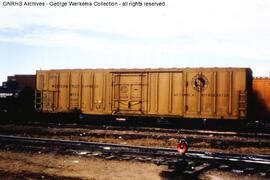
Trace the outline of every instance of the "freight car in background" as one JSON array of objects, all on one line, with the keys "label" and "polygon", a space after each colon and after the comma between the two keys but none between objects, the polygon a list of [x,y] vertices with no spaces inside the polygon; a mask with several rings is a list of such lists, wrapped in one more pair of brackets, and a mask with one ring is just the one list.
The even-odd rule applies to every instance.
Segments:
[{"label": "freight car in background", "polygon": [[36,76],[34,75],[16,75],[12,76],[8,76],[7,81],[2,83],[2,86],[0,86],[0,113],[11,113],[15,116],[15,113],[22,113],[33,112],[34,110],[34,97]]},{"label": "freight car in background", "polygon": [[27,75],[23,74],[25,75],[17,75],[9,76],[7,77],[7,81],[3,83],[3,86],[7,86],[7,83],[14,82],[12,83],[16,83],[17,87],[17,89],[22,89],[26,87],[33,89],[37,88],[36,87],[36,75]]},{"label": "freight car in background", "polygon": [[41,112],[56,113],[66,113],[79,111],[83,114],[88,115],[131,116],[166,118],[193,119],[242,120],[246,120],[249,116],[251,106],[250,102],[252,89],[252,71],[248,68],[171,68],[169,69],[85,69],[63,70],[39,70],[35,73],[37,78],[36,85],[36,109]]},{"label": "freight car in background", "polygon": [[262,77],[258,77],[253,79],[253,106],[254,104],[253,111],[254,113],[252,118],[258,121],[270,121],[270,78]]}]

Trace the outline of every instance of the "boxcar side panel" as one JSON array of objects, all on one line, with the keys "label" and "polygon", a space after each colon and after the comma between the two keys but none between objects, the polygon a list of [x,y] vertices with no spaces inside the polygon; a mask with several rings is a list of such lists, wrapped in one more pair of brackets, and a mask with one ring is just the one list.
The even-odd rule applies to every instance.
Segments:
[{"label": "boxcar side panel", "polygon": [[59,72],[59,82],[58,86],[59,92],[59,107],[58,111],[63,112],[67,112],[69,109],[69,88],[70,90],[69,84],[70,72],[61,71],[63,72]]},{"label": "boxcar side panel", "polygon": [[80,97],[81,107],[82,113],[89,114],[111,114],[110,94],[111,90],[110,74],[108,70],[101,71],[87,70],[83,70],[81,74],[82,78],[81,93]]},{"label": "boxcar side panel", "polygon": [[228,114],[230,110],[229,110],[231,106],[230,99],[231,99],[230,95],[231,97],[230,91],[231,93],[231,85],[230,80],[231,82],[230,76],[228,71],[221,71],[223,72],[218,72],[217,78],[217,94],[215,95],[217,98],[217,114],[215,114],[221,118],[224,118],[229,115]]},{"label": "boxcar side panel", "polygon": [[93,96],[94,78],[94,72],[88,71],[84,71],[82,74],[82,78],[81,101],[81,108],[82,112],[89,112],[93,111]]},{"label": "boxcar side panel", "polygon": [[158,77],[157,78],[158,83],[157,86],[158,90],[157,94],[158,98],[157,108],[158,114],[169,114],[168,108],[169,104],[170,90],[169,91],[170,86],[169,77],[169,73],[158,73]]},{"label": "boxcar side panel", "polygon": [[184,68],[182,69],[150,69],[126,70],[90,70],[59,70],[37,71],[37,90],[41,92],[41,109],[45,112],[69,112],[76,109],[80,110],[85,114],[139,115],[156,116],[169,116],[189,118],[226,119],[237,119],[246,118],[247,114],[247,80],[248,68]]},{"label": "boxcar side panel", "polygon": [[183,104],[185,105],[184,111],[185,109],[184,117],[191,118],[198,118],[231,119],[246,118],[247,114],[247,104],[246,100],[247,96],[246,89],[247,91],[246,70],[244,69],[231,69],[189,69],[184,73],[185,85],[184,100]]},{"label": "boxcar side panel", "polygon": [[153,115],[163,115],[176,116],[181,117],[183,114],[183,103],[182,105],[183,99],[183,74],[181,71],[177,72],[173,71],[171,71],[166,72],[156,72],[152,73],[152,72],[148,73],[148,114]]},{"label": "boxcar side panel", "polygon": [[169,95],[170,100],[169,111],[172,115],[179,116],[183,116],[184,110],[184,103],[183,105],[184,99],[184,95],[183,97],[184,91],[184,83],[185,85],[183,74],[182,72],[174,72],[170,73],[170,78],[169,85],[171,93],[170,94],[172,95]]},{"label": "boxcar side panel", "polygon": [[[185,95],[185,103],[184,101],[185,107],[185,114],[184,112],[185,117],[193,117],[195,118],[200,111],[200,107],[201,105],[199,101],[199,97],[198,93],[194,88],[192,82],[195,76],[196,78],[197,72],[192,71],[188,71],[184,73],[185,75],[185,85],[184,83],[185,92],[184,97]],[[200,85],[197,83],[201,82],[198,80],[198,82],[194,82],[196,84],[198,84],[198,88]]]},{"label": "boxcar side panel", "polygon": [[93,99],[92,100],[93,106],[93,111],[98,113],[102,113],[105,112],[106,94],[105,89],[106,91],[105,79],[105,73],[103,72],[95,72],[94,75],[94,81],[92,89],[92,95]]}]

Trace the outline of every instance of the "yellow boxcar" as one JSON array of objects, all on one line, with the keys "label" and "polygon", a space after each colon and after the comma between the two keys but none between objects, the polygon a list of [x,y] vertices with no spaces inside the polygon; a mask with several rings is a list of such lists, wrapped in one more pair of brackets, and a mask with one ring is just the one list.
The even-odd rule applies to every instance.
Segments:
[{"label": "yellow boxcar", "polygon": [[39,111],[46,112],[70,112],[76,110],[80,110],[82,114],[97,115],[112,115],[135,116],[177,117],[182,118],[231,119],[247,119],[248,113],[248,98],[252,83],[252,71],[248,68],[170,68],[168,69],[85,69],[63,70],[41,70],[37,71],[37,88],[36,107]]}]

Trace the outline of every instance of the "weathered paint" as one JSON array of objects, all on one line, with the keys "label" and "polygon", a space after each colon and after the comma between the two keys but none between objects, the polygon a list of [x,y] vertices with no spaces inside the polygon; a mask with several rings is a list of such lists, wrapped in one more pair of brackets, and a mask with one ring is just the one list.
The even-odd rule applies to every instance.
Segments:
[{"label": "weathered paint", "polygon": [[247,119],[247,93],[250,89],[252,76],[251,70],[246,68],[173,68],[171,69],[96,69],[74,70],[53,70],[37,71],[37,91],[40,91],[42,95],[42,105],[40,110],[46,112],[69,112],[76,109],[85,114],[126,115],[155,116],[170,116],[182,118],[232,119]]}]

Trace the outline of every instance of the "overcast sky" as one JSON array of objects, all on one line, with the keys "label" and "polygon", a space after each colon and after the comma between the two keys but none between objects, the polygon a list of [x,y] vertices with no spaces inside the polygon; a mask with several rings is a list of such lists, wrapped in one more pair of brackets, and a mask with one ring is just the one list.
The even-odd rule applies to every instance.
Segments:
[{"label": "overcast sky", "polygon": [[[9,7],[3,6],[3,0],[1,0],[0,9],[0,57],[1,61],[0,72],[0,82],[6,80],[6,75],[21,74],[34,74],[37,69],[90,68],[145,68],[170,67],[251,67],[255,76],[269,76],[270,66],[270,0],[165,0],[166,7]],[[42,0],[47,3],[51,0]]]}]

